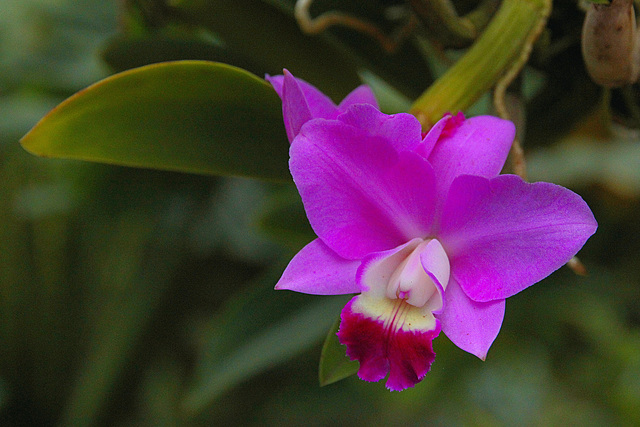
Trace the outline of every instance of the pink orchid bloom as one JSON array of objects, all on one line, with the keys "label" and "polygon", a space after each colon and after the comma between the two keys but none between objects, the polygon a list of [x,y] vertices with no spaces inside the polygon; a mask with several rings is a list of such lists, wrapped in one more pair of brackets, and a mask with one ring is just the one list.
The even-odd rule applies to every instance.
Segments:
[{"label": "pink orchid bloom", "polygon": [[327,96],[309,83],[295,77],[285,69],[283,75],[265,77],[271,84],[283,102],[282,110],[287,135],[290,143],[295,138],[304,123],[314,118],[335,119],[352,105],[359,104],[371,104],[377,108],[378,104],[373,93],[367,85],[361,85],[344,98],[338,106]]},{"label": "pink orchid bloom", "polygon": [[[357,293],[343,309],[338,337],[351,359],[360,361],[359,378],[375,382],[389,375],[385,385],[391,390],[403,390],[423,380],[435,358],[432,341],[442,330],[458,347],[484,360],[500,329],[505,312],[505,299],[540,281],[571,259],[598,227],[592,213],[581,197],[565,188],[549,183],[528,183],[515,175],[500,175],[516,130],[511,122],[486,115],[465,120],[461,115],[441,119],[423,139],[419,122],[409,114],[384,115],[371,104],[353,104],[334,118],[310,118],[301,125],[290,147],[290,170],[311,224],[318,237],[294,256],[275,288],[322,295]],[[306,97],[306,105],[288,100],[284,89],[284,114],[299,124],[312,108],[311,97]]]}]

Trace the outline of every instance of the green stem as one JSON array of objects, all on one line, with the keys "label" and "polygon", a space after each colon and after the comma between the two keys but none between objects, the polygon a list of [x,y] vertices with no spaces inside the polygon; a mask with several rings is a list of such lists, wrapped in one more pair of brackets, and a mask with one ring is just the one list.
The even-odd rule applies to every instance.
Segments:
[{"label": "green stem", "polygon": [[447,112],[454,112],[467,109],[483,94],[496,84],[505,73],[520,57],[522,52],[532,41],[530,35],[541,29],[541,22],[545,22],[551,7],[551,0],[504,0],[492,21],[482,35],[466,54],[417,99],[410,110],[420,121],[424,128],[429,128]]}]

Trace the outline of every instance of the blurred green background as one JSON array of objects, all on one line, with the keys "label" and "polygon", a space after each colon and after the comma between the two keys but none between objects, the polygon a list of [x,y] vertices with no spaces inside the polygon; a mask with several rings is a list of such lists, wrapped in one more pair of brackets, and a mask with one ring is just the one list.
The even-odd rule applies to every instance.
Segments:
[{"label": "blurred green background", "polygon": [[[584,13],[573,0],[556,1],[548,23],[519,82],[526,134],[524,141],[531,180],[548,180],[574,189],[589,202],[600,228],[579,255],[590,275],[581,278],[565,267],[539,284],[509,299],[503,327],[485,363],[454,347],[443,334],[433,343],[438,357],[426,379],[414,389],[390,394],[382,383],[368,384],[353,377],[322,388],[318,386],[318,361],[323,339],[347,298],[317,297],[272,290],[289,258],[312,237],[292,183],[267,183],[242,178],[210,177],[33,157],[17,141],[49,111],[71,94],[119,70],[171,59],[211,59],[240,66],[261,76],[288,68],[338,99],[363,79],[374,86],[385,112],[405,110],[457,54],[420,29],[393,54],[386,53],[370,38],[341,27],[316,37],[302,36],[292,17],[292,3],[286,0],[182,1],[0,0],[0,426],[382,425],[581,426],[640,425],[640,141],[636,85],[609,91],[590,83],[580,57],[580,30]],[[393,2],[317,1],[316,10],[340,9],[370,19],[388,32],[398,24],[381,13]],[[454,2],[462,14],[478,5],[476,0]],[[472,113],[487,112],[490,104],[486,97],[473,106]]]}]

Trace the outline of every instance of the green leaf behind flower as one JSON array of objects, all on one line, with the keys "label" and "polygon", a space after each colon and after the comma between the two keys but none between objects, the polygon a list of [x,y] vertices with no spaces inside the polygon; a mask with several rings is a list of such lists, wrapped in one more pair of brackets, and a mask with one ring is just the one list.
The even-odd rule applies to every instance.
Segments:
[{"label": "green leaf behind flower", "polygon": [[346,347],[340,344],[336,334],[339,331],[340,319],[338,318],[328,333],[323,346],[320,359],[319,372],[319,381],[321,386],[325,386],[339,381],[355,374],[359,368],[359,362],[350,360],[345,353]]},{"label": "green leaf behind flower", "polygon": [[177,61],[146,66],[118,74],[103,80],[69,98],[43,118],[21,141],[24,148],[39,156],[68,158],[139,167],[205,174],[242,176],[274,180],[288,179],[288,146],[282,121],[280,99],[265,81],[239,68],[207,61]]}]

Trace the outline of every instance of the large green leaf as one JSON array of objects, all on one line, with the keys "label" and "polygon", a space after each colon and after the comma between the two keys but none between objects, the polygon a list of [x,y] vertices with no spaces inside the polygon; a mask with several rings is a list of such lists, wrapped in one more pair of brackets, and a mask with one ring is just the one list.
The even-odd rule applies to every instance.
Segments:
[{"label": "large green leaf", "polygon": [[287,166],[288,146],[283,126],[279,98],[265,81],[241,69],[222,64],[204,61],[177,61],[146,66],[115,75],[95,84],[66,100],[41,120],[21,141],[25,149],[40,156],[69,158],[140,167],[196,173],[243,176],[267,179],[287,179],[289,175]]}]

